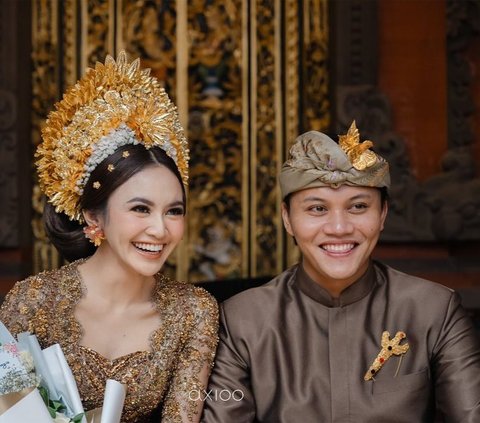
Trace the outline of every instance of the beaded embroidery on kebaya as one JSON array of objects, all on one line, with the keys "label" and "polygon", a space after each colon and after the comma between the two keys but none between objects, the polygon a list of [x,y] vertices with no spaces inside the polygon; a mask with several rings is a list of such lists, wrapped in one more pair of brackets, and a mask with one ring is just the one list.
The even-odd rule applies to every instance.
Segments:
[{"label": "beaded embroidery on kebaya", "polygon": [[75,378],[86,411],[101,406],[106,378],[113,378],[127,385],[127,393],[121,423],[147,423],[158,406],[162,408],[162,422],[181,422],[181,412],[192,418],[196,412],[196,404],[189,399],[189,391],[202,389],[198,376],[205,365],[211,367],[217,341],[218,313],[216,301],[204,290],[185,283],[171,281],[160,274],[156,275],[157,284],[151,297],[163,324],[150,335],[151,351],[137,351],[110,361],[92,349],[80,345],[83,329],[74,316],[75,306],[86,292],[77,268],[82,261],[77,261],[54,271],[44,272],[17,283],[7,296],[0,312],[0,318],[14,335],[25,330],[36,334],[43,348],[57,342],[61,345]]}]

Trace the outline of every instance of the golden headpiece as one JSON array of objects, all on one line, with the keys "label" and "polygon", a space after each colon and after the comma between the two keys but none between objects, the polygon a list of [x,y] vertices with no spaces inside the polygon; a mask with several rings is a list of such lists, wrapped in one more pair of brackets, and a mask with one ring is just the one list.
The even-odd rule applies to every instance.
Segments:
[{"label": "golden headpiece", "polygon": [[85,76],[66,92],[50,114],[42,131],[42,141],[36,152],[39,183],[42,190],[58,212],[63,212],[73,219],[83,223],[83,217],[79,205],[80,197],[91,173],[99,163],[121,146],[128,144],[143,144],[147,149],[156,146],[161,148],[175,161],[185,186],[188,180],[188,167],[189,153],[187,141],[177,115],[176,108],[156,78],[150,76],[150,69],[140,69],[139,58],[128,64],[126,54],[123,50],[115,61],[111,56],[107,56],[105,64],[97,63],[94,68],[87,69]]},{"label": "golden headpiece", "polygon": [[373,187],[390,187],[389,166],[385,159],[368,149],[374,145],[371,141],[360,142],[360,136],[354,120],[346,135],[340,135],[338,144],[325,134],[315,131],[310,131],[298,137],[290,150],[290,157],[283,165],[279,179],[283,199],[289,194],[303,189],[326,186],[336,188],[342,185]]}]

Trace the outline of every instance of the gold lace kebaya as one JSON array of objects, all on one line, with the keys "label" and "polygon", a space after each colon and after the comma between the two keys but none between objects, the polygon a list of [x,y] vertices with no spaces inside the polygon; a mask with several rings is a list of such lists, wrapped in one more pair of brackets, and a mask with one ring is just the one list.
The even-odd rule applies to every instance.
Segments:
[{"label": "gold lace kebaya", "polygon": [[181,422],[181,412],[191,418],[196,412],[196,406],[189,392],[203,389],[199,380],[202,369],[211,368],[217,341],[218,311],[216,301],[204,290],[185,283],[171,281],[160,274],[156,276],[157,283],[151,298],[160,316],[162,325],[150,335],[151,350],[134,352],[112,360],[108,360],[95,351],[81,345],[82,328],[74,316],[75,307],[86,291],[77,268],[81,261],[77,261],[61,268],[30,277],[16,284],[7,296],[0,310],[0,319],[14,335],[26,331],[36,334],[43,349],[55,343],[60,344],[75,377],[85,411],[101,407],[106,379],[111,378],[127,385],[127,393],[121,423],[171,422]]}]

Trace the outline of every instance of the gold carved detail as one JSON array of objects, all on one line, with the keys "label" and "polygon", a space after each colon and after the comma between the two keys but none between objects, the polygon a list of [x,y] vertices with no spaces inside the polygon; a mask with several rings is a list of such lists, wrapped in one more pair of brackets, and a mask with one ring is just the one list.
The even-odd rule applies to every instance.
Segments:
[{"label": "gold carved detail", "polygon": [[[299,123],[299,113],[298,115],[300,96],[299,73],[299,56],[300,52],[299,29],[299,2],[296,0],[286,0],[285,5],[285,34],[289,34],[285,38],[285,97],[285,126],[286,130],[285,137],[284,158],[288,157],[288,152],[292,144],[298,135],[300,130]],[[288,235],[286,243],[286,257],[285,259],[287,267],[299,261],[299,251],[292,238]],[[281,235],[286,236],[284,230]]]},{"label": "gold carved detail", "polygon": [[277,126],[277,114],[282,112],[276,108],[276,98],[281,95],[281,88],[280,75],[276,68],[276,60],[281,60],[281,51],[277,51],[278,39],[281,35],[276,20],[281,13],[280,3],[267,0],[256,0],[256,13],[250,16],[250,20],[256,20],[256,39],[254,52],[256,61],[256,75],[252,73],[252,77],[255,82],[253,89],[256,93],[256,112],[254,116],[256,129],[255,140],[252,144],[252,154],[251,159],[255,164],[251,169],[255,173],[254,184],[252,188],[252,231],[252,252],[252,276],[265,276],[277,273],[279,258],[276,253],[276,249],[279,233],[279,199],[277,183],[277,163],[282,160],[281,151],[278,151],[277,138],[281,135]]},{"label": "gold carved detail", "polygon": [[72,86],[78,80],[77,51],[76,45],[77,43],[77,23],[78,21],[77,16],[78,0],[64,0],[64,14],[62,17],[62,21],[64,29],[63,38],[63,70],[65,87]]},{"label": "gold carved detail", "polygon": [[141,57],[142,66],[151,68],[151,74],[161,81],[172,101],[176,104],[176,51],[177,47],[176,32],[176,2],[153,2],[146,0],[124,1],[121,9],[122,31],[122,44],[131,57]]},{"label": "gold carved detail", "polygon": [[242,241],[241,237],[242,217],[241,209],[242,187],[241,183],[242,161],[242,142],[244,138],[242,131],[242,36],[242,2],[237,0],[205,2],[190,2],[188,8],[189,60],[189,105],[189,138],[192,158],[190,170],[191,180],[189,200],[189,249],[188,254],[190,258],[189,275],[190,280],[205,280],[241,277]]},{"label": "gold carved detail", "polygon": [[[40,141],[40,129],[48,113],[58,98],[59,90],[58,36],[56,25],[58,14],[58,3],[46,0],[35,0],[32,4],[32,70],[32,140],[34,150]],[[32,203],[33,207],[32,227],[34,236],[33,247],[33,269],[35,273],[42,270],[58,267],[60,259],[56,250],[50,243],[45,233],[42,222],[43,206],[43,200],[35,174],[33,174],[34,182]]]},{"label": "gold carved detail", "polygon": [[303,120],[302,125],[305,131],[310,130],[315,130],[322,131],[328,129],[330,122],[330,104],[328,98],[328,69],[327,65],[328,55],[328,44],[329,40],[328,31],[328,0],[305,0],[304,5],[304,14],[303,31],[305,35],[303,42],[303,52],[302,56],[304,59],[301,68],[303,71],[304,85],[301,90],[303,101]]},{"label": "gold carved detail", "polygon": [[115,7],[115,0],[91,0],[85,1],[81,0],[80,3],[82,11],[81,22],[82,41],[81,52],[82,57],[81,64],[81,69],[82,75],[88,67],[93,67],[96,62],[104,62],[107,54],[114,54],[114,29]]}]

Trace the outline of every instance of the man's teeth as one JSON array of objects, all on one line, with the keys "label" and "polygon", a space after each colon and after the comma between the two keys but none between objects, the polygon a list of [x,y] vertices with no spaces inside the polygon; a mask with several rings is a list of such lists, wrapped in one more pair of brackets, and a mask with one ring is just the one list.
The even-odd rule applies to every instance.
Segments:
[{"label": "man's teeth", "polygon": [[337,253],[347,252],[354,248],[354,244],[353,243],[350,243],[346,244],[326,244],[322,245],[322,248],[327,251]]},{"label": "man's teeth", "polygon": [[138,243],[137,243],[134,243],[134,246],[140,249],[152,252],[159,252],[163,249],[163,245],[159,244]]}]

